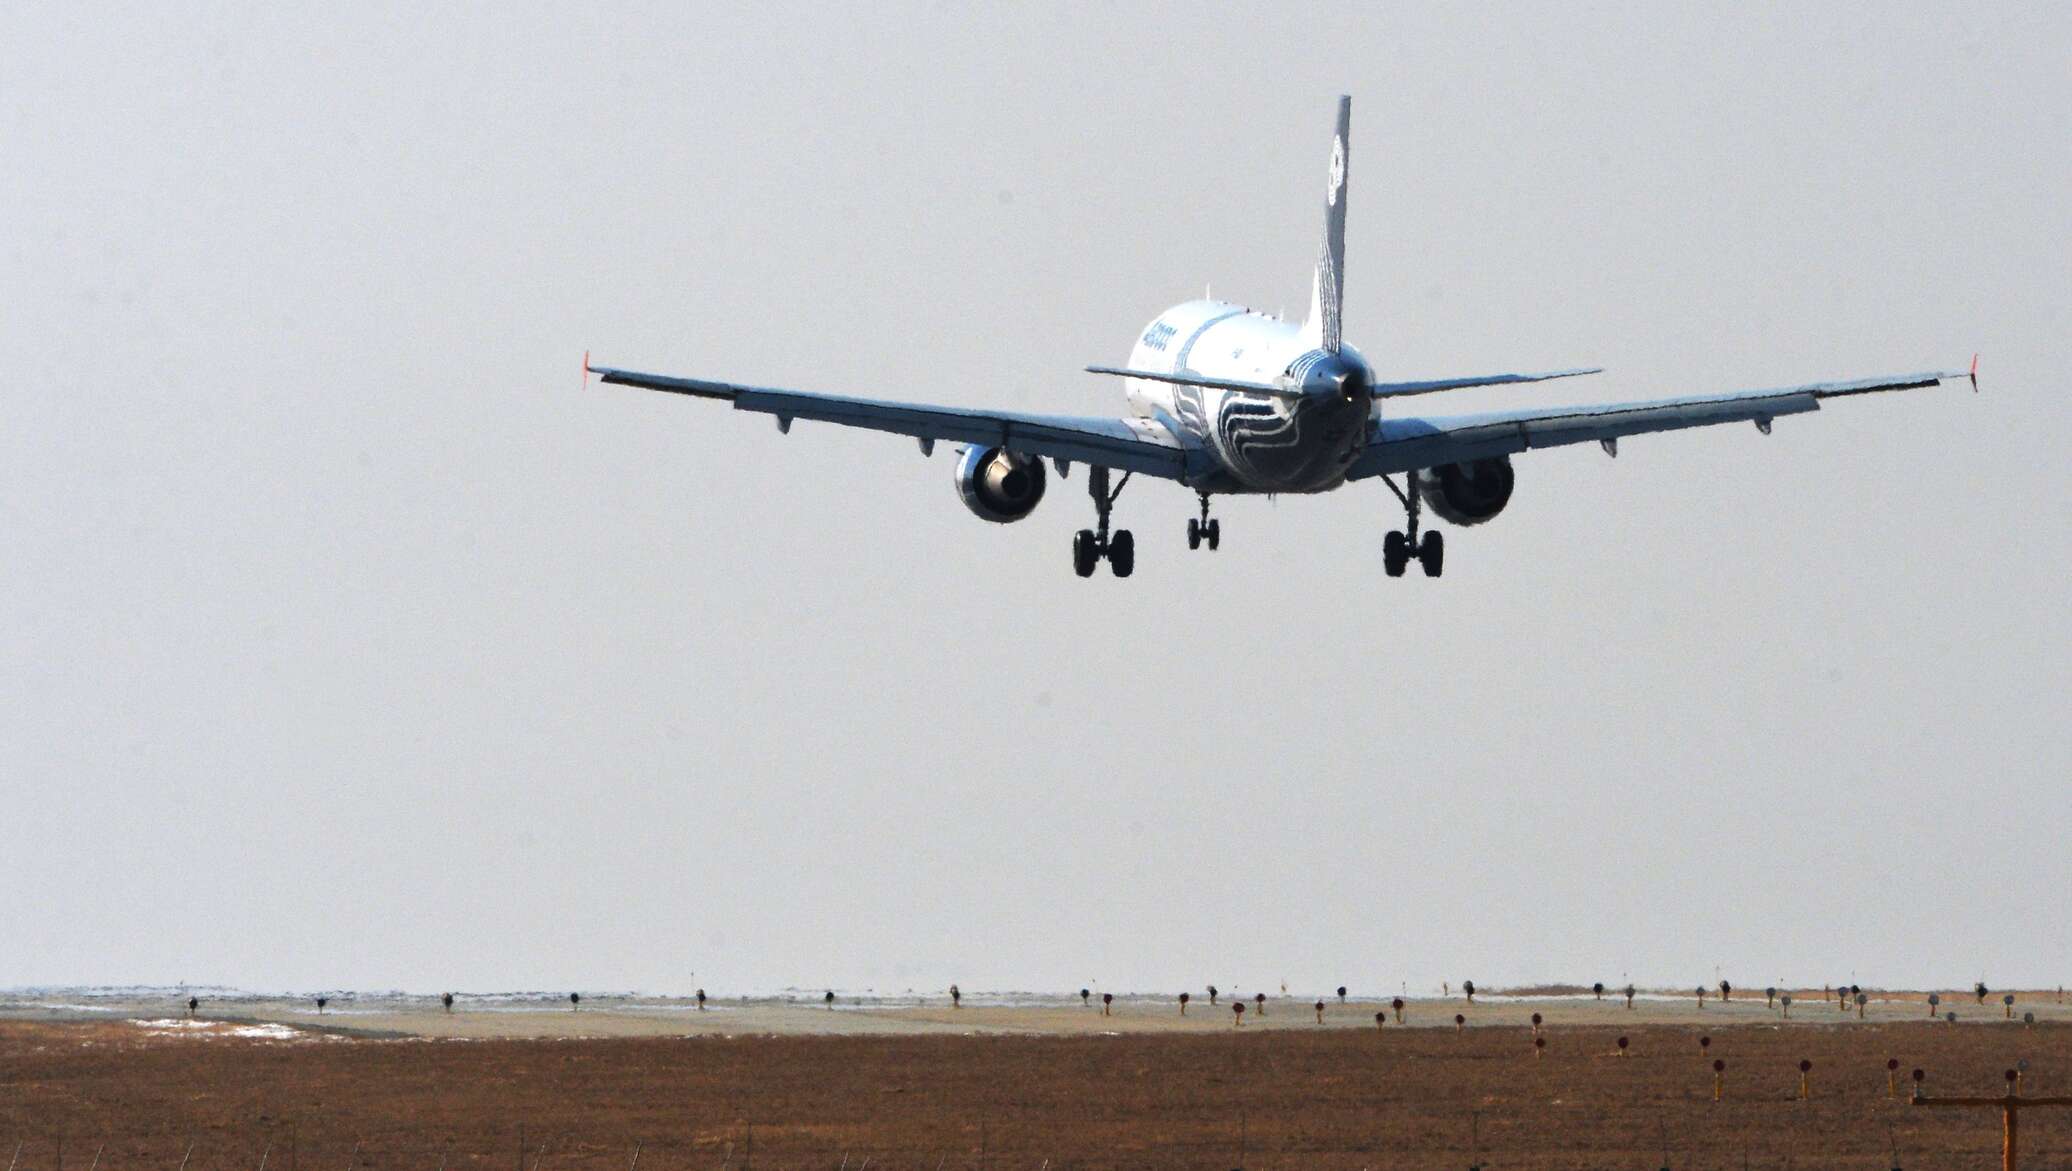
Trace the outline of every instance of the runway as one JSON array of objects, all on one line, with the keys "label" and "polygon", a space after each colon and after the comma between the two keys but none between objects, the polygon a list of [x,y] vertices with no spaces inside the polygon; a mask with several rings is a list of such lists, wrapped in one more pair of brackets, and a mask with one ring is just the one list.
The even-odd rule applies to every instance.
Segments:
[{"label": "runway", "polygon": [[[1708,995],[1701,1009],[1693,992],[1640,991],[1629,1006],[1615,990],[1598,999],[1589,992],[1408,997],[1399,1013],[1392,994],[1376,995],[1269,991],[1261,1013],[1256,988],[1221,989],[1213,1006],[1204,990],[1192,990],[1184,1016],[1175,994],[1119,993],[1105,1006],[1100,991],[1053,993],[971,991],[955,1006],[947,993],[838,991],[831,1006],[820,991],[797,990],[739,998],[712,996],[702,1012],[694,998],[584,992],[573,1006],[564,992],[458,994],[451,1012],[436,995],[330,993],[321,1013],[310,997],[206,989],[43,990],[0,995],[0,1020],[156,1020],[186,1017],[189,994],[199,1000],[198,1018],[237,1024],[275,1024],[333,1034],[381,1037],[545,1038],[609,1037],[1024,1034],[1065,1036],[1110,1034],[1209,1035],[1231,1030],[1264,1031],[1335,1029],[1455,1028],[1456,1015],[1467,1029],[1529,1027],[1534,1013],[1550,1026],[1723,1028],[1739,1026],[1911,1024],[1931,1019],[1926,992],[1866,990],[1861,1016],[1821,988],[1790,989],[1768,1004],[1762,989]],[[2017,1023],[2031,1013],[2039,1024],[2072,1022],[2072,1006],[2058,989],[2015,991],[2013,1007],[2002,1004],[2006,991],[1991,991],[1982,1005],[1971,992],[1939,992],[1935,1013],[1957,1012],[1959,1026]],[[1241,1027],[1230,1005],[1241,1001],[1247,1007]],[[1386,1012],[1387,1024],[1377,1027],[1375,1013]]]}]

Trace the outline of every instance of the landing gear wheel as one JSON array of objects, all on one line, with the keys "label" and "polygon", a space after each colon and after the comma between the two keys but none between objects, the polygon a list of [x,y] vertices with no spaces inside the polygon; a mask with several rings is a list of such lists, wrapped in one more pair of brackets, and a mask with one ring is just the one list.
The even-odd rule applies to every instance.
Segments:
[{"label": "landing gear wheel", "polygon": [[1190,519],[1188,523],[1189,549],[1199,549],[1204,542],[1212,552],[1220,545],[1220,521],[1210,517],[1210,493],[1199,491],[1200,515],[1198,519]]},{"label": "landing gear wheel", "polygon": [[1390,577],[1400,577],[1404,575],[1409,559],[1408,539],[1403,532],[1391,530],[1385,535],[1383,548],[1385,573]]},{"label": "landing gear wheel", "polygon": [[1441,575],[1444,555],[1444,544],[1442,534],[1436,530],[1429,530],[1423,536],[1417,556],[1425,575],[1430,578],[1436,578]]},{"label": "landing gear wheel", "polygon": [[1112,536],[1107,552],[1107,556],[1114,574],[1118,578],[1126,578],[1131,575],[1134,565],[1134,543],[1132,533],[1128,530],[1117,530]]},{"label": "landing gear wheel", "polygon": [[1074,544],[1074,569],[1080,577],[1091,577],[1100,559],[1107,558],[1116,577],[1128,577],[1134,569],[1134,540],[1128,530],[1116,530],[1111,535],[1110,522],[1114,503],[1134,473],[1125,471],[1119,481],[1111,482],[1110,469],[1096,464],[1088,470],[1088,490],[1097,512],[1097,528],[1089,530],[1081,530],[1076,534]]},{"label": "landing gear wheel", "polygon": [[1100,551],[1095,533],[1091,530],[1082,529],[1076,533],[1073,542],[1073,562],[1075,571],[1079,577],[1086,578],[1092,576],[1100,556]]}]

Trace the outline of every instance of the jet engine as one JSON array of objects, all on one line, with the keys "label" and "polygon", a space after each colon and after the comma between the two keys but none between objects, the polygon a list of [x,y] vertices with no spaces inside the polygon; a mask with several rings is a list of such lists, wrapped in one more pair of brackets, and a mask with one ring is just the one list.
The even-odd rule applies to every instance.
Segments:
[{"label": "jet engine", "polygon": [[996,523],[1010,523],[1027,517],[1042,499],[1046,485],[1045,469],[1040,457],[1023,455],[1002,449],[973,447],[966,450],[956,466],[955,480],[960,497],[971,512],[983,520]]},{"label": "jet engine", "polygon": [[1508,457],[1501,456],[1460,464],[1452,464],[1420,469],[1415,474],[1415,488],[1427,506],[1440,517],[1455,525],[1470,526],[1491,520],[1506,507],[1514,486],[1514,473]]}]

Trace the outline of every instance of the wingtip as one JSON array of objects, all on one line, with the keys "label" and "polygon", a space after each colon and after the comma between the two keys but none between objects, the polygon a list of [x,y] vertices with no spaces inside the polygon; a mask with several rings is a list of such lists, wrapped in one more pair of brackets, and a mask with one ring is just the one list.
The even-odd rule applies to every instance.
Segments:
[{"label": "wingtip", "polygon": [[590,351],[585,350],[583,356],[582,389],[587,390],[587,386],[589,377],[592,372],[590,361]]},{"label": "wingtip", "polygon": [[1968,377],[1975,395],[1978,391],[1978,379],[1977,374],[1979,354],[1975,351],[1970,367]]}]

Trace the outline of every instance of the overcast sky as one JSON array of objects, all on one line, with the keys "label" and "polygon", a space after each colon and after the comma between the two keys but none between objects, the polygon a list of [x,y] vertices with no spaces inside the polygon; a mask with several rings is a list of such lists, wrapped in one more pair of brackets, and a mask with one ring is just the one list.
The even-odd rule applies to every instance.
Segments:
[{"label": "overcast sky", "polygon": [[[2072,10],[2063,5],[1487,6],[1289,8],[1269,21],[1214,8],[773,7],[585,10],[9,5],[0,20],[0,800],[0,985],[198,981],[268,988],[936,988],[1421,987],[1444,979],[2047,984],[2072,980],[2070,488]],[[1607,374],[1430,408],[1679,395],[1981,363],[1982,394],[1953,387],[1842,401],[1762,435],[1741,426],[1525,455],[1504,516],[1449,535],[1446,577],[1385,579],[1380,540],[1402,515],[1385,487],[1220,502],[1222,550],[1185,550],[1191,493],[1139,480],[1117,510],[1139,541],[1135,578],[1072,576],[1069,540],[1093,515],[1077,474],[1020,525],[982,524],[956,502],[949,451],[805,422],[783,438],[766,417],[578,379],[585,348],[601,363],[845,393],[1080,414],[1121,412],[1120,387],[1078,368],[1116,360],[1160,309],[1201,292],[1295,315],[1308,298],[1335,94],[1353,93],[1346,331],[1387,378],[1603,364]]]}]

